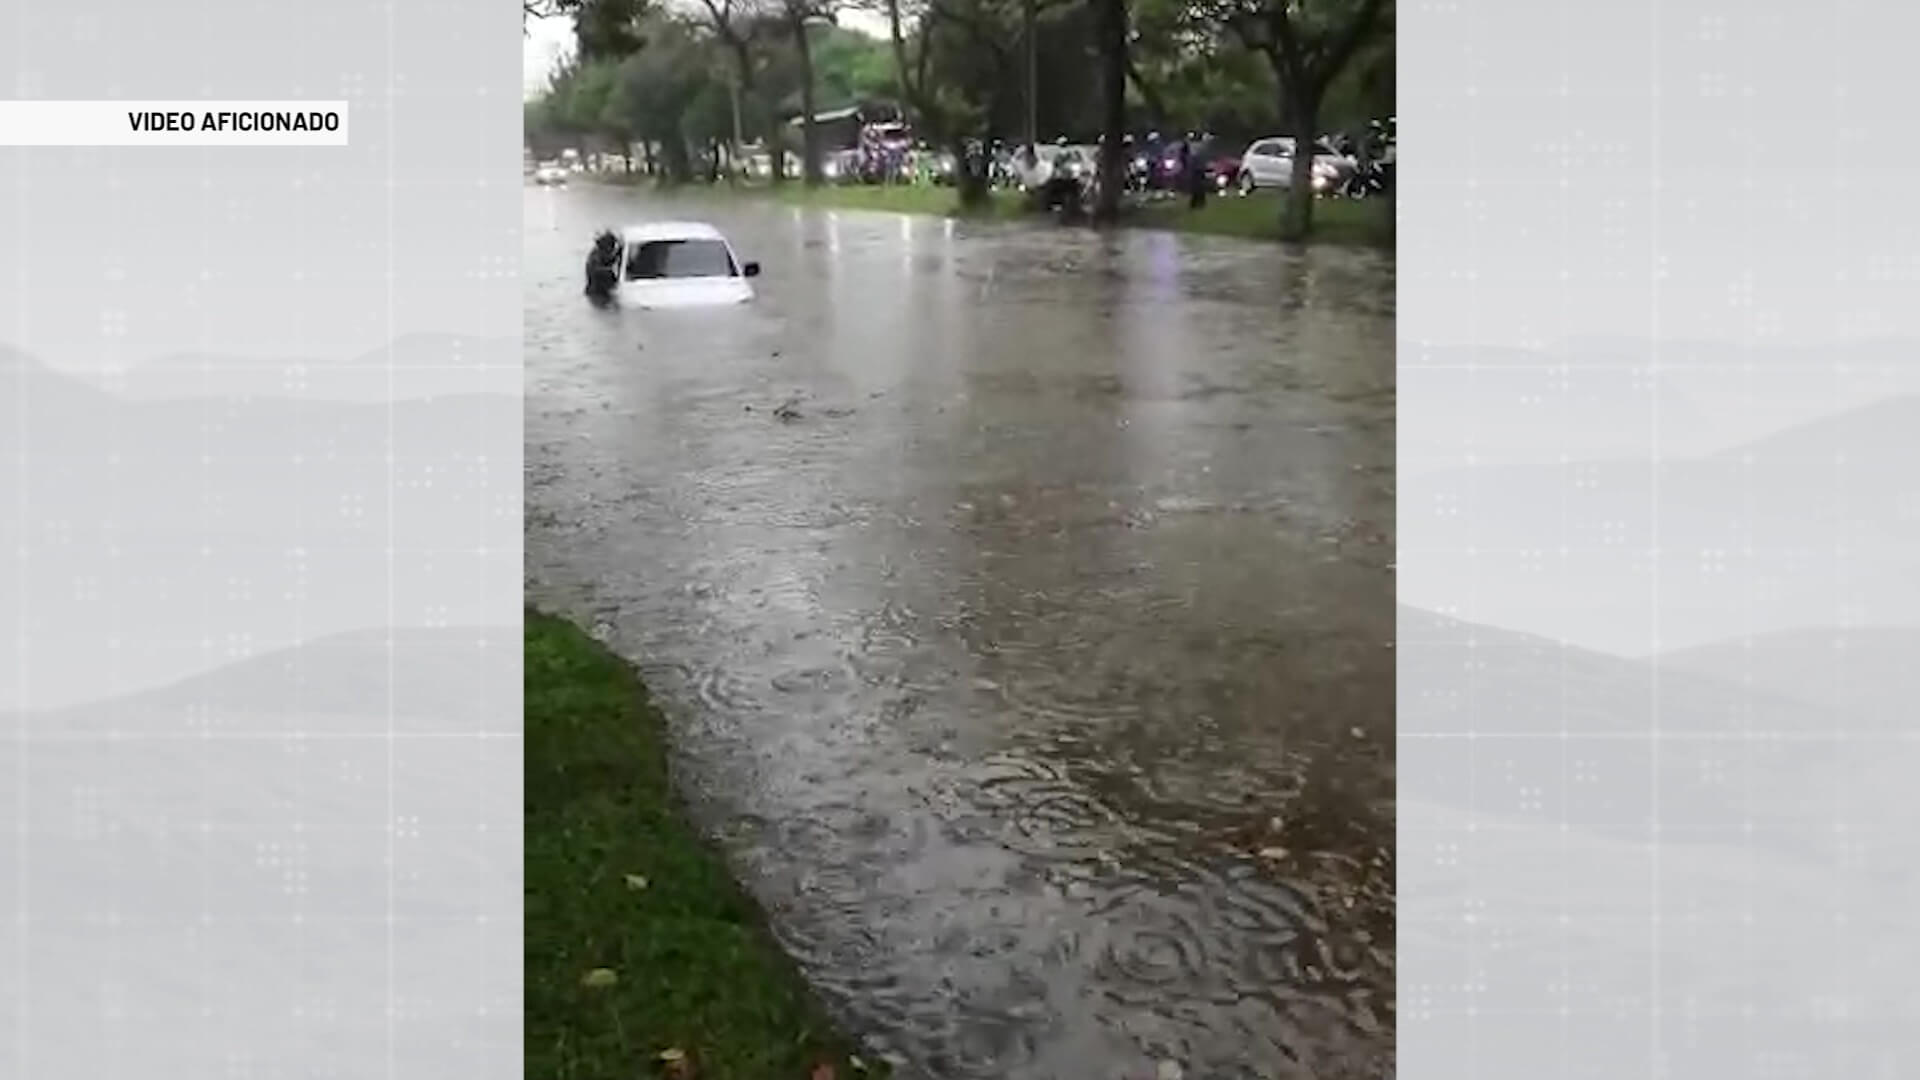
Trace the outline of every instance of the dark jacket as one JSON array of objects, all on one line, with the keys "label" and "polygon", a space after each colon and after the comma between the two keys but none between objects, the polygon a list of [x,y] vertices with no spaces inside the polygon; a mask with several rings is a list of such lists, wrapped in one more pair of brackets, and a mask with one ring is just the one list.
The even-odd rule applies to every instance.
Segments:
[{"label": "dark jacket", "polygon": [[592,297],[603,298],[610,296],[617,284],[619,275],[618,261],[619,249],[618,237],[606,232],[598,238],[586,261],[586,294]]}]

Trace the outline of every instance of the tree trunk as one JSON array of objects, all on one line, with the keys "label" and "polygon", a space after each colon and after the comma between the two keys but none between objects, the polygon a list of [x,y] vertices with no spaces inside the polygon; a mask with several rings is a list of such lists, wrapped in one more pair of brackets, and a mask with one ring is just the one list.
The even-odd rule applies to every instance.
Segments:
[{"label": "tree trunk", "polygon": [[971,211],[986,206],[991,198],[989,179],[985,165],[985,155],[972,153],[965,139],[955,141],[953,151],[955,155],[955,181],[961,206]]},{"label": "tree trunk", "polygon": [[1170,114],[1163,98],[1156,87],[1143,77],[1129,51],[1126,63],[1126,71],[1129,78],[1140,94],[1150,115],[1154,128],[1164,130],[1170,128]]},{"label": "tree trunk", "polygon": [[1315,200],[1314,175],[1320,95],[1299,87],[1295,92],[1285,94],[1284,100],[1291,123],[1291,133],[1294,143],[1290,184],[1284,200],[1280,230],[1281,239],[1296,242],[1306,241],[1311,231]]},{"label": "tree trunk", "polygon": [[821,162],[817,144],[814,117],[815,110],[813,61],[805,19],[794,19],[792,30],[801,77],[802,133],[802,164],[804,184],[809,187],[818,187],[822,182]]},{"label": "tree trunk", "polygon": [[1025,140],[1028,153],[1033,154],[1038,140],[1038,61],[1036,0],[1025,0],[1023,7],[1023,35],[1025,71]]},{"label": "tree trunk", "polygon": [[677,185],[692,180],[692,165],[685,138],[677,128],[670,132],[663,138],[662,152],[666,169],[666,178],[669,183]]},{"label": "tree trunk", "polygon": [[742,136],[740,94],[741,90],[741,81],[736,79],[730,86],[731,138],[728,147],[727,163],[729,186],[736,185],[740,179],[740,152]]},{"label": "tree trunk", "polygon": [[1118,219],[1126,167],[1124,145],[1126,121],[1125,100],[1128,66],[1128,16],[1126,0],[1099,0],[1102,71],[1103,139],[1098,161],[1098,196],[1095,212],[1096,220],[1110,224]]}]

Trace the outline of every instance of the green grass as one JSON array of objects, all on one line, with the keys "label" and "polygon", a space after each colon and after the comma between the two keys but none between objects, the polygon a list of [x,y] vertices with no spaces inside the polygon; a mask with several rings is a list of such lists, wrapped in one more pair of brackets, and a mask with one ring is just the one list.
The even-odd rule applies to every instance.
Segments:
[{"label": "green grass", "polygon": [[525,1076],[542,1080],[629,1080],[652,1076],[700,1077],[704,1080],[805,1080],[824,1063],[841,1078],[856,1075],[849,1042],[838,1034],[793,964],[767,931],[763,912],[732,878],[723,857],[693,827],[671,787],[664,723],[632,669],[567,622],[529,612],[525,632]]},{"label": "green grass", "polygon": [[[1281,201],[1279,194],[1257,193],[1244,198],[1236,195],[1210,197],[1202,210],[1192,210],[1184,198],[1146,204],[1134,210],[1129,223],[1141,227],[1277,241],[1280,233]],[[1392,248],[1393,244],[1392,209],[1389,200],[1320,199],[1314,207],[1311,242],[1344,245]]]},{"label": "green grass", "polygon": [[753,187],[740,189],[745,193],[772,197],[792,205],[878,211],[950,217],[1015,219],[1023,214],[1023,205],[1019,197],[1008,192],[995,192],[987,204],[975,209],[963,208],[954,188],[932,185],[829,185],[811,189],[796,183],[779,187]]},{"label": "green grass", "polygon": [[[1027,215],[1023,198],[1016,193],[996,192],[990,204],[981,210],[963,211],[953,188],[921,185],[828,185],[810,189],[795,181],[784,185],[700,186],[688,189],[699,193],[773,199],[790,205],[940,216],[982,217],[1015,220]],[[1159,200],[1130,207],[1121,223],[1127,226],[1270,241],[1279,240],[1281,209],[1279,194],[1262,192],[1249,197],[1211,196],[1203,210],[1191,210],[1185,197]],[[1393,244],[1392,205],[1388,200],[1321,199],[1315,207],[1311,242],[1392,249]]]}]

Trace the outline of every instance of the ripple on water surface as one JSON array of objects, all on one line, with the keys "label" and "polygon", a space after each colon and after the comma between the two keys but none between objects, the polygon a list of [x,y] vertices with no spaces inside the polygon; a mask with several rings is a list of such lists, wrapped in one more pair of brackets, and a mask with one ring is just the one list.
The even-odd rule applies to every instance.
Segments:
[{"label": "ripple on water surface", "polygon": [[[675,206],[584,188],[530,194],[528,349],[527,564],[532,598],[576,614],[641,663],[674,724],[686,789],[774,916],[774,929],[844,1021],[912,1077],[1147,1078],[1168,1059],[1196,1078],[1372,1080],[1393,1074],[1392,579],[1392,264],[1350,252],[1297,253],[1145,234],[1051,232],[729,203]],[[727,316],[656,319],[593,312],[577,298],[578,241],[603,222],[660,215],[709,217],[766,267],[760,303]]]}]

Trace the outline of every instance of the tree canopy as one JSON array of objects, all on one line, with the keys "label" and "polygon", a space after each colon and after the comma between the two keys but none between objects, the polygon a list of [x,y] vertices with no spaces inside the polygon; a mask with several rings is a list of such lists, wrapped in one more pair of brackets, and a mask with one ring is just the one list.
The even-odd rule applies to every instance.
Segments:
[{"label": "tree canopy", "polygon": [[[662,169],[678,178],[693,149],[730,143],[737,134],[780,151],[801,151],[787,137],[791,119],[873,100],[896,101],[905,106],[923,135],[946,143],[969,137],[1021,138],[1031,111],[1041,137],[1089,141],[1113,124],[1101,90],[1110,83],[1102,58],[1124,53],[1123,122],[1130,130],[1211,131],[1232,142],[1285,132],[1350,130],[1393,111],[1393,0],[522,0],[528,16],[570,18],[579,48],[526,113],[528,142],[539,148],[573,140],[619,150],[636,141],[659,147]],[[862,10],[889,28],[880,38],[839,25],[841,13]],[[1114,17],[1125,29],[1113,38]]]}]

